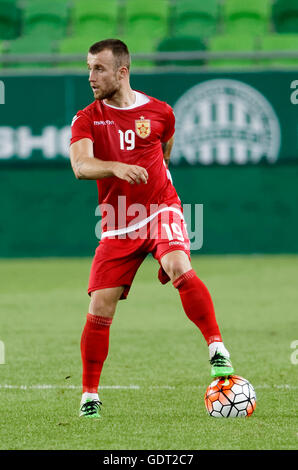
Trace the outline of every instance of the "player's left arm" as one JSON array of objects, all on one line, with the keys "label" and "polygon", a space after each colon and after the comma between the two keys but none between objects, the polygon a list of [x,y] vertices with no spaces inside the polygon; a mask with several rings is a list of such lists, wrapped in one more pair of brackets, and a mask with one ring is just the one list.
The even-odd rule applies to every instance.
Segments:
[{"label": "player's left arm", "polygon": [[170,156],[174,142],[174,136],[172,136],[167,142],[163,142],[162,144],[162,148],[165,162],[167,166],[169,165],[170,157]]}]

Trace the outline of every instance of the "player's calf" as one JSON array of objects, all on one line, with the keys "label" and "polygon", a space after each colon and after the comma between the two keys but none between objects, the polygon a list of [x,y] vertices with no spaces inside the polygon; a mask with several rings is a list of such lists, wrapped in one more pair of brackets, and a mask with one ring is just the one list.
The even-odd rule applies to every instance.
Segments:
[{"label": "player's calf", "polygon": [[192,268],[179,277],[172,284],[178,289],[184,310],[189,319],[200,329],[209,347],[209,351],[211,367],[211,377],[226,376],[235,373],[230,360],[229,354],[223,344],[220,331],[216,319],[212,298],[206,286],[198,277]]}]

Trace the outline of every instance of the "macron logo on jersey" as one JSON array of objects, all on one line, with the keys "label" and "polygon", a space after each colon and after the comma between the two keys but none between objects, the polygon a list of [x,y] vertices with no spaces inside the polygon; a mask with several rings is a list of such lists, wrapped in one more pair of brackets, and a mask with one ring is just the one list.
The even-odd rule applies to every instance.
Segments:
[{"label": "macron logo on jersey", "polygon": [[113,125],[116,123],[112,120],[104,120],[106,121],[100,120],[102,121],[94,121],[94,125]]}]

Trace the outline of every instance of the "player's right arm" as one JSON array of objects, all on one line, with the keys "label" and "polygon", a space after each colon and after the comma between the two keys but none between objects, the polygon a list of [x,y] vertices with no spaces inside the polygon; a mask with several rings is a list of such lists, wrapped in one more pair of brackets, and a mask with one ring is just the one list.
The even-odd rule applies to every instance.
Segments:
[{"label": "player's right arm", "polygon": [[115,161],[106,161],[94,158],[93,149],[93,143],[91,139],[87,138],[83,138],[71,144],[70,149],[70,158],[73,171],[77,179],[96,180],[108,177],[115,176],[132,184],[136,183],[138,184],[142,182],[146,184],[147,183],[148,175],[146,169],[137,165],[131,165]]}]

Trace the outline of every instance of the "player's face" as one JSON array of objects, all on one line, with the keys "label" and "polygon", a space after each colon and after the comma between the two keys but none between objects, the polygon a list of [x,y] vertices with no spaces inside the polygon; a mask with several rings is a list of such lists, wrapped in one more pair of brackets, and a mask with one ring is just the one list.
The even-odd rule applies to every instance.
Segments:
[{"label": "player's face", "polygon": [[115,66],[115,59],[111,50],[104,50],[96,54],[92,54],[88,53],[87,60],[87,64],[89,71],[89,80],[95,99],[99,100],[106,99],[111,99],[120,88],[120,78],[117,70]]}]

